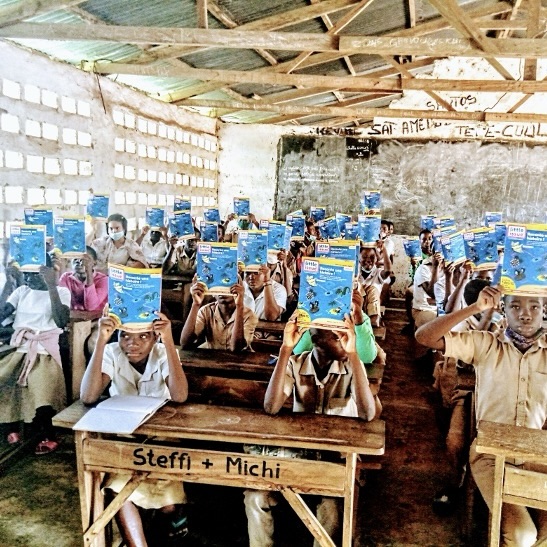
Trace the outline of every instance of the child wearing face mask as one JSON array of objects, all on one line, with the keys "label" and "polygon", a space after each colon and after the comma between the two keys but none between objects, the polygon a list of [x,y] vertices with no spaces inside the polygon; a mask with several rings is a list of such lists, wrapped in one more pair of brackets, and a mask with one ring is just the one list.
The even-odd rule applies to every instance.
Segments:
[{"label": "child wearing face mask", "polygon": [[92,240],[91,247],[96,251],[97,257],[96,270],[107,274],[108,266],[108,262],[138,268],[148,268],[148,263],[140,246],[134,241],[126,237],[127,231],[127,220],[123,215],[117,214],[111,214],[107,220],[107,226],[108,234],[104,237]]},{"label": "child wearing face mask", "polygon": [[66,288],[57,286],[57,276],[51,265],[51,260],[47,257],[48,266],[41,266],[39,272],[25,274],[25,284],[15,289],[0,312],[0,321],[15,312],[14,331],[10,343],[17,350],[0,360],[0,423],[6,424],[8,432],[7,442],[12,445],[20,444],[21,440],[19,429],[20,422],[33,423],[41,437],[34,454],[41,455],[48,454],[56,449],[58,445],[54,435],[51,418],[65,406],[66,391],[59,346],[59,336],[69,320],[70,291]]}]

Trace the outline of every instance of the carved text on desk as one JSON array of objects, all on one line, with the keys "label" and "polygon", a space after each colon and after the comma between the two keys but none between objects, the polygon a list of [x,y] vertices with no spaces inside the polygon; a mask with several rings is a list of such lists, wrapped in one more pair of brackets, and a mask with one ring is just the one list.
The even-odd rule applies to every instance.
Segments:
[{"label": "carved text on desk", "polygon": [[145,445],[89,438],[84,441],[83,462],[87,470],[104,471],[137,471],[150,473],[150,478],[178,479],[182,481],[199,482],[215,484],[244,486],[275,490],[284,487],[290,487],[299,492],[327,495],[342,496],[346,470],[344,465],[330,462],[289,458],[282,458],[221,451],[191,449],[149,444]]}]

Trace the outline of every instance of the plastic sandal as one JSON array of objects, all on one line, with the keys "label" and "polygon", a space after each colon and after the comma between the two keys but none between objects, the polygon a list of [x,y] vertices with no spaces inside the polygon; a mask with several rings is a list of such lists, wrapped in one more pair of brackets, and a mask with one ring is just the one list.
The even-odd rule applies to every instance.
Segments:
[{"label": "plastic sandal", "polygon": [[7,435],[7,441],[9,445],[19,444],[21,441],[20,434],[17,432],[12,432]]},{"label": "plastic sandal", "polygon": [[45,440],[40,441],[36,447],[35,452],[36,455],[45,455],[55,451],[58,448],[59,444],[57,441],[47,439],[43,439]]}]

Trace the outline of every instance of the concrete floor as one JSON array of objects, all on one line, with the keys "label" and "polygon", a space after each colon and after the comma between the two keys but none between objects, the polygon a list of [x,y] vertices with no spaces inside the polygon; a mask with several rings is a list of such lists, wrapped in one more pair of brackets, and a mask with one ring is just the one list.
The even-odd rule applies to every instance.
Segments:
[{"label": "concrete floor", "polygon": [[[444,484],[444,445],[435,420],[436,403],[429,371],[418,370],[414,364],[415,346],[413,339],[398,333],[405,323],[403,311],[386,311],[387,339],[381,344],[388,353],[388,365],[381,392],[387,431],[387,446],[381,470],[367,472],[366,485],[361,489],[355,547],[418,547],[485,546],[485,528],[487,516],[481,499],[476,505],[473,536],[466,542],[461,539],[459,514],[439,518],[430,508],[433,494]],[[70,547],[82,545],[76,475],[71,433],[64,433],[62,445],[56,453],[43,457],[37,457],[27,451],[0,471],[0,547]],[[238,547],[246,545],[247,541],[241,492],[235,489],[195,485],[187,485],[187,494],[192,503],[189,508],[192,536],[179,545],[186,546]],[[279,515],[277,544],[286,547],[311,545],[311,537],[288,508]]]}]

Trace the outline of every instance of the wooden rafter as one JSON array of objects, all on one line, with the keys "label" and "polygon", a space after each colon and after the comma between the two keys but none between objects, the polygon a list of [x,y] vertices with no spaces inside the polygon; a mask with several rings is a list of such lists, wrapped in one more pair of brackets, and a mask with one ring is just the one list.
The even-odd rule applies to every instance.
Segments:
[{"label": "wooden rafter", "polygon": [[196,0],[197,17],[198,23],[198,27],[206,29],[208,28],[208,0]]},{"label": "wooden rafter", "polygon": [[[540,30],[540,22],[541,0],[527,0],[528,16],[526,34],[526,38],[536,38]],[[526,59],[524,66],[524,79],[529,80],[535,80],[537,73],[537,59]]]},{"label": "wooden rafter", "polygon": [[80,4],[84,0],[75,0],[71,1],[63,0],[25,0],[0,6],[0,26],[10,25],[41,14],[60,9],[65,9]]}]

